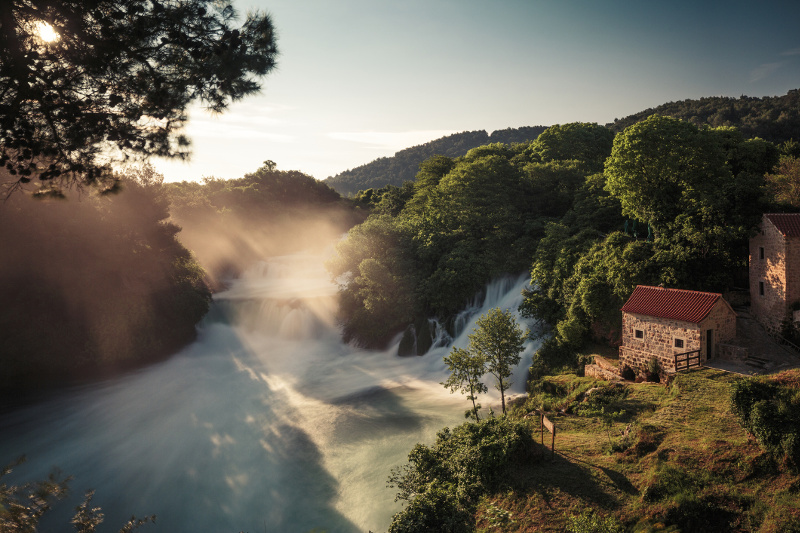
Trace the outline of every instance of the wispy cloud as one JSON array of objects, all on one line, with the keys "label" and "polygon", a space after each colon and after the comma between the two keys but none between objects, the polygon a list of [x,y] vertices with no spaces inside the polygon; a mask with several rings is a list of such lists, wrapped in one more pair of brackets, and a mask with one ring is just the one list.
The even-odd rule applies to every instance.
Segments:
[{"label": "wispy cloud", "polygon": [[197,109],[190,111],[190,119],[186,132],[191,137],[209,137],[231,139],[259,139],[285,143],[294,141],[296,137],[285,133],[287,121],[270,115],[285,110],[277,106],[262,105],[258,106],[236,106],[230,111],[222,114],[212,115],[203,110]]},{"label": "wispy cloud", "polygon": [[781,55],[785,56],[789,56],[800,55],[800,47],[796,48],[784,51]]},{"label": "wispy cloud", "polygon": [[455,133],[457,133],[453,130],[421,130],[417,131],[395,132],[378,132],[372,131],[350,132],[333,132],[326,134],[332,139],[370,145],[377,148],[394,149],[403,149],[412,146],[425,143],[435,139]]},{"label": "wispy cloud", "polygon": [[750,76],[750,81],[755,82],[759,81],[768,77],[781,68],[786,62],[772,62],[770,63],[765,63],[760,65],[751,71]]}]

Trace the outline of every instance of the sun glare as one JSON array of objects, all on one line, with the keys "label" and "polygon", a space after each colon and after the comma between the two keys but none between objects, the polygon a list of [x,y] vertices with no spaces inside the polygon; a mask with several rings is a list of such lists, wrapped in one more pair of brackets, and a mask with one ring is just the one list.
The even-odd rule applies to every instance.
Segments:
[{"label": "sun glare", "polygon": [[45,42],[53,42],[59,39],[59,35],[50,24],[40,21],[36,23],[36,30],[40,39]]}]

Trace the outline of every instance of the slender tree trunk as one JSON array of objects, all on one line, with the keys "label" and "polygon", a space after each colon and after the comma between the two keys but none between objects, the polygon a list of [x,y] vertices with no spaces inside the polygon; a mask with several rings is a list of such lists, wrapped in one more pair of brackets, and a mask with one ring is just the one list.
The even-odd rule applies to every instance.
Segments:
[{"label": "slender tree trunk", "polygon": [[472,398],[473,408],[473,413],[477,422],[479,422],[479,418],[478,411],[477,407],[475,403],[475,399],[474,394]]}]

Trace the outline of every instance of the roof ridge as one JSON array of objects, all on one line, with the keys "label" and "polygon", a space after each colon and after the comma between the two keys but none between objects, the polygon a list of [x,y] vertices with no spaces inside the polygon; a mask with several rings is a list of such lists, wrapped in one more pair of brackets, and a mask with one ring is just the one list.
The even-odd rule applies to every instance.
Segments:
[{"label": "roof ridge", "polygon": [[635,288],[656,289],[660,290],[677,291],[689,293],[693,293],[713,295],[721,296],[721,293],[706,291],[702,291],[690,289],[675,288],[647,285],[636,285]]},{"label": "roof ridge", "polygon": [[692,323],[697,323],[703,320],[720,301],[725,301],[720,292],[716,293],[686,289],[679,289],[641,285],[637,285],[630,297],[621,308],[623,312],[676,320]]}]

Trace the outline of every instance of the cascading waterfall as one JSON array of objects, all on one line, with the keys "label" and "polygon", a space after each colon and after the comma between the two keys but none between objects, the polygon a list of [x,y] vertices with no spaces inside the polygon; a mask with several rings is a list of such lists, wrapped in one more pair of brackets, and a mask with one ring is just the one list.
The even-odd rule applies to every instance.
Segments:
[{"label": "cascading waterfall", "polygon": [[[51,400],[0,415],[0,461],[7,463],[24,453],[29,460],[8,478],[11,483],[46,478],[53,466],[72,476],[73,497],[57,506],[43,524],[42,530],[64,530],[84,490],[96,489],[93,504],[104,508],[106,530],[115,531],[132,515],[157,514],[157,522],[142,531],[308,531],[313,529],[349,532],[387,529],[393,513],[402,508],[385,482],[392,467],[403,463],[415,442],[432,442],[440,428],[461,423],[469,402],[462,396],[450,393],[439,384],[448,376],[442,359],[453,345],[464,347],[476,319],[493,306],[517,310],[526,278],[505,278],[492,283],[456,320],[454,340],[434,321],[434,345],[424,357],[397,357],[397,344],[380,353],[342,344],[336,322],[336,287],[329,280],[320,255],[297,255],[275,258],[255,265],[216,297],[212,311],[201,326],[198,341],[169,360],[116,379],[66,391]],[[524,392],[526,370],[535,345],[529,342],[515,375],[513,392]],[[482,404],[500,403],[496,392]]]}]

